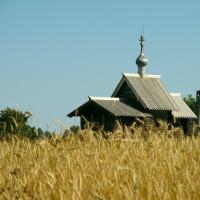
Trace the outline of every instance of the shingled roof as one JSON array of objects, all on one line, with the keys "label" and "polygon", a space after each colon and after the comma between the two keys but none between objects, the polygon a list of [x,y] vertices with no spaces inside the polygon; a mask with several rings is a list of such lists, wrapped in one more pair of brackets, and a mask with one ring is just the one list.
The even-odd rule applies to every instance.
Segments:
[{"label": "shingled roof", "polygon": [[172,115],[177,118],[188,118],[197,119],[197,117],[193,112],[187,105],[183,100],[181,97],[181,94],[179,93],[170,93],[170,94],[173,98],[176,104],[179,108],[179,110],[177,111],[172,111]]},{"label": "shingled roof", "polygon": [[145,75],[144,77],[140,77],[139,74],[133,74],[123,73],[123,76],[121,80],[112,95],[112,97],[116,97],[120,89],[124,82],[126,82],[134,94],[145,109],[154,110],[164,110],[169,111],[178,110],[180,109],[176,104],[173,98],[169,93],[166,88],[162,83],[160,80],[161,75]]},{"label": "shingled roof", "polygon": [[70,117],[75,116],[79,116],[82,110],[86,108],[89,104],[94,104],[105,111],[112,115],[117,117],[117,116],[136,117],[140,117],[144,118],[148,117],[152,117],[152,115],[142,111],[138,109],[131,106],[131,102],[129,102],[123,99],[108,97],[89,97],[89,101],[84,104],[67,115]]},{"label": "shingled roof", "polygon": [[[137,74],[131,74],[123,73],[123,76],[121,80],[112,95],[112,97],[89,97],[89,101],[79,107],[67,115],[70,117],[75,116],[79,116],[82,111],[92,104],[98,107],[105,112],[113,116],[139,117],[144,117],[142,118],[151,117],[153,116],[146,111],[149,110],[161,110],[172,111],[172,115],[177,118],[189,118],[193,119],[198,118],[193,112],[186,104],[181,97],[179,93],[169,93],[165,87],[160,80],[160,75],[146,75],[142,78]],[[132,92],[136,97],[143,107],[143,109],[134,104],[134,106],[129,99],[116,98],[120,89],[124,83],[127,83]]]}]

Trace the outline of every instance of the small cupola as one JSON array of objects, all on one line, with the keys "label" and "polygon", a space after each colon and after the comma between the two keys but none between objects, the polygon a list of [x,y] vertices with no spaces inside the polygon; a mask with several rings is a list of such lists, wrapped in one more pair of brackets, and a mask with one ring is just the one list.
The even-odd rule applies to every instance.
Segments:
[{"label": "small cupola", "polygon": [[140,54],[136,60],[136,63],[138,67],[138,73],[142,78],[145,74],[145,67],[148,63],[148,59],[145,57],[143,52],[144,44],[145,39],[144,38],[142,34],[139,41],[140,41],[140,43],[141,49]]}]

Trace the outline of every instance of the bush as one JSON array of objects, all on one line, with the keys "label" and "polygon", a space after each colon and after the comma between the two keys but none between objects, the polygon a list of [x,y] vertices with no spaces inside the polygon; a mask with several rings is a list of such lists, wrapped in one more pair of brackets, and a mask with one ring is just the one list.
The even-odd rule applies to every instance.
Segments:
[{"label": "bush", "polygon": [[70,131],[73,133],[78,134],[79,133],[81,129],[80,130],[80,126],[79,126],[74,125],[70,127]]}]

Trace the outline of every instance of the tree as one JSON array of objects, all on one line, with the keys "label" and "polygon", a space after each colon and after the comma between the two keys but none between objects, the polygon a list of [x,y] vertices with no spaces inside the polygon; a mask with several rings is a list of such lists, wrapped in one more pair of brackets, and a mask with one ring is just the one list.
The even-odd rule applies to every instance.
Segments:
[{"label": "tree", "polygon": [[32,116],[30,112],[22,112],[15,109],[7,108],[4,110],[0,111],[0,134],[15,134],[20,133],[21,130],[27,125],[28,119]]},{"label": "tree", "polygon": [[190,94],[185,97],[183,99],[187,105],[191,108],[191,110],[195,112],[196,106],[196,99]]},{"label": "tree", "polygon": [[16,109],[7,108],[4,110],[0,111],[0,135],[11,135],[16,134],[24,136],[29,138],[30,139],[34,139],[43,137],[47,137],[50,138],[52,134],[52,133],[48,131],[44,131],[40,128],[33,127],[29,125],[28,124],[28,119],[33,115],[29,112],[24,112],[16,110]]}]

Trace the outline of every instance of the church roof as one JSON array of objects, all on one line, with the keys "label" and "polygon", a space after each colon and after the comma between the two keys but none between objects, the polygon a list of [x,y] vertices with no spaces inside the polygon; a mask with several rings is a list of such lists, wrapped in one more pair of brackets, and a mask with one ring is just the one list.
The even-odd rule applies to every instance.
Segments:
[{"label": "church roof", "polygon": [[134,94],[145,109],[154,110],[166,110],[171,111],[180,109],[176,104],[173,98],[169,93],[166,88],[162,83],[160,80],[161,75],[145,75],[144,77],[140,77],[139,74],[133,74],[123,73],[123,76],[121,80],[112,95],[112,97],[116,97],[120,89],[124,82],[126,82]]},{"label": "church roof", "polygon": [[179,93],[170,93],[170,94],[173,98],[176,103],[176,104],[179,108],[179,110],[177,111],[172,111],[172,115],[177,118],[196,118],[197,120],[197,117],[193,112],[187,105],[183,100],[181,97],[181,94]]},{"label": "church roof", "polygon": [[89,97],[89,101],[84,104],[67,115],[70,117],[75,116],[79,116],[82,110],[84,110],[88,105],[92,104],[107,112],[112,115],[117,117],[117,116],[136,117],[140,117],[144,118],[148,117],[152,117],[152,115],[144,112],[135,107],[131,106],[131,102],[129,102],[123,99],[118,98],[106,97]]}]

